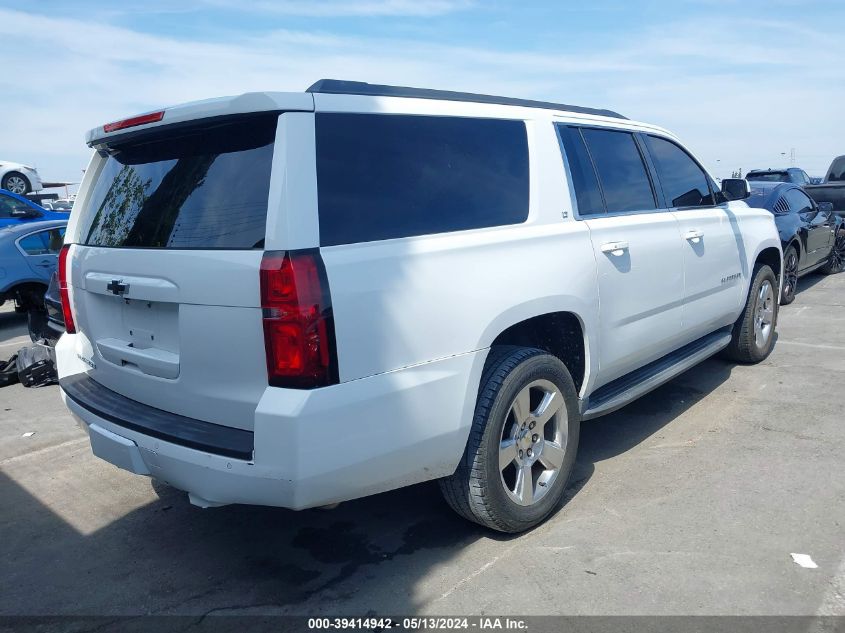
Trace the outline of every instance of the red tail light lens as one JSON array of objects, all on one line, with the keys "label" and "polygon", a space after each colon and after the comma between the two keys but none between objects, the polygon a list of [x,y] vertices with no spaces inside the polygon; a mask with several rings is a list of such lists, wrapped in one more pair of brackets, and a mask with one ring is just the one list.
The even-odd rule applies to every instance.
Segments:
[{"label": "red tail light lens", "polygon": [[160,121],[163,119],[164,111],[158,111],[106,124],[103,127],[103,131],[107,133],[117,131],[123,129]]},{"label": "red tail light lens", "polygon": [[60,251],[58,263],[58,277],[60,298],[65,326],[66,332],[72,334],[76,332],[72,309],[71,309],[69,293],[69,277],[68,258],[70,245],[64,245]]},{"label": "red tail light lens", "polygon": [[260,274],[261,299],[269,384],[273,386],[295,388],[314,388],[337,383],[337,361],[332,313],[327,280],[322,260],[317,250],[284,252],[280,251],[266,252],[262,260]]}]

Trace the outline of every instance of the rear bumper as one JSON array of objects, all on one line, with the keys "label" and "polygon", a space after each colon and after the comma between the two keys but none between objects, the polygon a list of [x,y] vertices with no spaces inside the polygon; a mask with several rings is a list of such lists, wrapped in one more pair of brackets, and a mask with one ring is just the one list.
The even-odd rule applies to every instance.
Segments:
[{"label": "rear bumper", "polygon": [[[486,349],[312,391],[267,388],[255,411],[252,457],[235,453],[218,438],[211,443],[186,445],[185,429],[199,423],[205,431],[248,432],[176,416],[130,400],[108,390],[83,374],[62,376],[62,400],[90,434],[95,454],[126,470],[159,479],[190,493],[192,502],[202,506],[236,503],[277,506],[298,509],[336,503],[452,474],[465,449]],[[243,441],[232,437],[225,441]]]}]

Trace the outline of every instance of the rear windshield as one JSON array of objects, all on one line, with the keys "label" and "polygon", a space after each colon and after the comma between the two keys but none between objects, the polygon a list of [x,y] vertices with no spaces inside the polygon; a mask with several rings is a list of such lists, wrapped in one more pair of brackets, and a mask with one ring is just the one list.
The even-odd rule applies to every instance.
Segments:
[{"label": "rear windshield", "polygon": [[273,113],[161,132],[109,148],[107,161],[94,187],[86,206],[93,219],[84,244],[94,246],[137,248],[210,249],[246,249],[263,247],[268,203],[270,175],[278,113]]},{"label": "rear windshield", "polygon": [[754,173],[752,172],[747,174],[746,180],[750,181],[767,182],[789,182],[789,177],[787,172],[764,172]]}]

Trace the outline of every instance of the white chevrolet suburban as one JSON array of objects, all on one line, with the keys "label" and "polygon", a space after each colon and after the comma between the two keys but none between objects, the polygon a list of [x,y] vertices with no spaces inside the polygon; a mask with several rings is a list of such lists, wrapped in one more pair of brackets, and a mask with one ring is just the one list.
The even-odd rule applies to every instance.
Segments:
[{"label": "white chevrolet suburban", "polygon": [[56,346],[62,398],[89,434],[93,453],[115,465],[188,492],[191,503],[204,507],[243,502],[299,509],[326,505],[438,478],[447,501],[460,515],[499,531],[517,532],[539,523],[559,506],[576,457],[581,422],[613,411],[721,350],[738,362],[760,362],[774,347],[782,255],[773,216],[736,199],[748,194],[746,181],[716,183],[672,134],[609,111],[481,95],[322,80],[303,93],[255,93],[176,106],[109,124],[88,133],[87,142],[95,152],[80,190],[60,258],[60,289],[67,331]]}]

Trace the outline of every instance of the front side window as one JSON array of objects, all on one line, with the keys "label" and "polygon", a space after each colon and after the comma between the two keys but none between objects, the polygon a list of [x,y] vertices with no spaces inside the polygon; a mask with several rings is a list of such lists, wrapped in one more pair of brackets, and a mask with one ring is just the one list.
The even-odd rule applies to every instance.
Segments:
[{"label": "front side window", "polygon": [[522,223],[527,219],[529,200],[529,165],[526,127],[524,121],[437,116],[334,113],[317,113],[316,118],[317,175],[320,242],[325,246],[364,242]]},{"label": "front side window", "polygon": [[667,202],[671,208],[713,206],[714,202],[706,174],[687,152],[674,143],[663,138],[647,135],[646,139]]},{"label": "front side window", "polygon": [[657,208],[656,202],[644,162],[632,133],[611,130],[584,128],[582,133],[598,175],[606,207],[607,213],[650,210]]},{"label": "front side window", "polygon": [[0,218],[12,218],[12,212],[16,210],[28,212],[32,210],[32,207],[27,206],[26,204],[13,198],[0,195]]},{"label": "front side window", "polygon": [[605,207],[595,170],[579,128],[558,124],[557,127],[566,157],[576,197],[579,216],[587,216],[605,213]]}]

